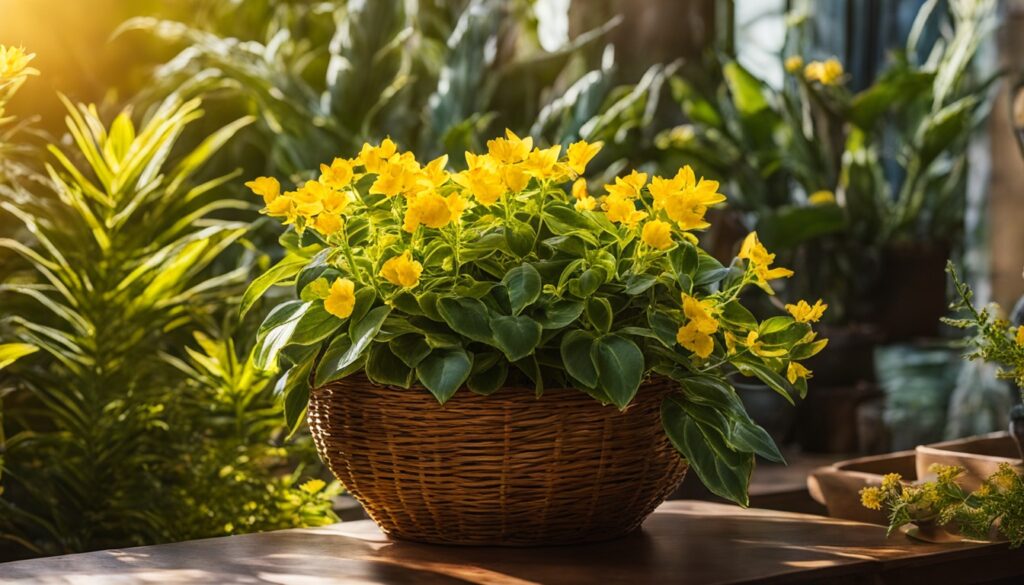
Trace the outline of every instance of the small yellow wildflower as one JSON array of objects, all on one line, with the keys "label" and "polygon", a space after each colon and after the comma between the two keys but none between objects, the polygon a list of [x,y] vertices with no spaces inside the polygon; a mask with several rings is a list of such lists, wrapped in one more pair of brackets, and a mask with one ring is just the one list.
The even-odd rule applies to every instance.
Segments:
[{"label": "small yellow wildflower", "polygon": [[411,251],[406,250],[402,255],[394,257],[384,263],[379,274],[391,283],[404,288],[413,288],[418,284],[423,268],[419,262],[412,259]]},{"label": "small yellow wildflower", "polygon": [[809,81],[817,81],[824,85],[828,86],[837,85],[841,80],[844,73],[842,64],[836,58],[831,58],[823,62],[815,61],[808,64],[804,70],[804,77]]},{"label": "small yellow wildflower", "polygon": [[828,190],[820,190],[813,193],[808,196],[808,203],[813,206],[830,204],[834,204],[836,201],[834,193]]},{"label": "small yellow wildflower", "polygon": [[603,142],[597,142],[592,144],[582,140],[569,145],[567,152],[567,157],[566,164],[571,171],[577,175],[580,175],[584,173],[587,165],[602,148]]},{"label": "small yellow wildflower", "polygon": [[717,331],[719,327],[719,323],[714,316],[716,310],[712,302],[708,300],[700,300],[693,296],[683,293],[681,294],[684,315],[689,319],[691,323],[695,323],[698,331],[709,334]]},{"label": "small yellow wildflower", "polygon": [[644,242],[653,248],[660,250],[664,250],[670,248],[673,244],[671,232],[671,224],[657,219],[647,222],[643,227],[641,237]]},{"label": "small yellow wildflower", "polygon": [[417,178],[417,185],[425,189],[438,188],[448,181],[450,174],[446,169],[448,159],[448,155],[446,154],[432,160],[422,169]]},{"label": "small yellow wildflower", "polygon": [[341,189],[349,185],[354,177],[353,165],[349,160],[341,158],[335,158],[330,165],[321,164],[319,181],[325,185],[333,189]]},{"label": "small yellow wildflower", "polygon": [[324,211],[324,202],[333,191],[317,181],[309,180],[302,187],[298,189],[292,197],[296,205],[296,211],[299,216],[309,219]]},{"label": "small yellow wildflower", "polygon": [[649,188],[654,202],[655,209],[664,209],[669,217],[683,230],[706,229],[709,224],[703,219],[709,207],[725,201],[725,196],[717,192],[719,186],[718,182],[702,178],[698,181],[691,167],[687,165],[680,169],[672,179],[654,177]]},{"label": "small yellow wildflower", "polygon": [[576,201],[574,206],[577,211],[594,211],[597,207],[598,203],[597,199],[588,195]]},{"label": "small yellow wildflower", "polygon": [[775,254],[768,252],[758,238],[756,232],[751,232],[744,240],[737,258],[749,260],[749,265],[755,276],[757,285],[770,294],[774,294],[774,291],[768,283],[772,280],[791,277],[794,273],[788,269],[779,267],[775,268],[770,268],[775,258]]},{"label": "small yellow wildflower", "polygon": [[329,313],[343,319],[349,317],[352,313],[355,304],[354,287],[354,283],[350,280],[346,278],[339,278],[334,281],[331,286],[328,297],[324,300],[324,308]]},{"label": "small yellow wildflower", "polygon": [[577,200],[581,200],[588,197],[587,181],[583,178],[579,178],[572,184],[571,191],[572,196]]},{"label": "small yellow wildflower", "polygon": [[331,190],[326,193],[321,201],[325,212],[340,214],[344,212],[349,204],[355,199],[350,191],[339,191]]},{"label": "small yellow wildflower", "polygon": [[515,133],[506,128],[505,134],[505,138],[498,138],[487,141],[488,152],[495,160],[504,164],[510,164],[520,162],[526,159],[533,147],[533,140],[531,136],[521,140]]},{"label": "small yellow wildflower", "polygon": [[646,212],[637,210],[633,199],[624,197],[620,195],[614,194],[606,197],[603,203],[603,207],[609,220],[613,222],[625,224],[630,227],[634,227],[638,222],[647,216]]},{"label": "small yellow wildflower", "polygon": [[263,198],[265,206],[269,206],[280,194],[280,184],[277,178],[262,176],[243,184],[255,194]]},{"label": "small yellow wildflower", "polygon": [[373,146],[368,143],[363,145],[358,157],[357,161],[363,165],[368,172],[374,173],[378,173],[383,167],[397,152],[397,148],[394,142],[389,138],[385,138],[379,146]]},{"label": "small yellow wildflower", "polygon": [[504,184],[509,192],[517,193],[522,191],[527,187],[531,177],[520,165],[505,165],[500,168],[499,173]]},{"label": "small yellow wildflower", "polygon": [[[486,206],[493,205],[506,191],[506,186],[501,177],[493,169],[486,165],[473,166],[471,161],[469,170],[454,175],[453,180],[458,184],[469,191],[478,202]],[[467,153],[467,161],[470,161],[470,153]]]},{"label": "small yellow wildflower", "polygon": [[901,475],[897,473],[890,473],[884,475],[882,480],[881,489],[887,491],[893,491],[900,488],[902,479]]},{"label": "small yellow wildflower", "polygon": [[676,339],[678,343],[702,359],[706,358],[713,352],[714,346],[713,338],[707,333],[700,331],[698,321],[691,321],[678,329]]},{"label": "small yellow wildflower", "polygon": [[1024,346],[1024,326],[1018,326],[1016,332],[1015,341],[1018,346]]},{"label": "small yellow wildflower", "polygon": [[877,487],[866,487],[861,489],[860,494],[862,506],[869,509],[876,510],[880,510],[882,507],[882,491]]},{"label": "small yellow wildflower", "polygon": [[802,57],[798,55],[794,55],[787,58],[784,63],[785,70],[790,74],[794,74],[798,72],[802,69],[804,65],[804,61]]},{"label": "small yellow wildflower", "polygon": [[797,322],[806,323],[817,322],[823,315],[828,306],[819,299],[813,306],[809,304],[804,300],[800,300],[796,305],[786,303],[785,308],[793,317]]},{"label": "small yellow wildflower", "polygon": [[315,494],[321,491],[326,485],[325,481],[318,479],[312,479],[305,482],[299,486],[299,489],[304,492],[311,495]]},{"label": "small yellow wildflower", "polygon": [[812,377],[812,372],[801,364],[797,362],[790,362],[787,368],[787,374],[786,372],[787,379],[791,384],[795,384],[800,379],[808,379]]},{"label": "small yellow wildflower", "polygon": [[290,219],[294,219],[295,213],[295,203],[290,194],[284,194],[275,198],[267,204],[263,212],[272,217],[285,217]]},{"label": "small yellow wildflower", "polygon": [[343,224],[342,220],[340,216],[332,213],[320,213],[315,219],[313,223],[313,228],[322,234],[326,236],[334,235],[341,231]]},{"label": "small yellow wildflower", "polygon": [[410,199],[404,219],[403,229],[412,234],[421,224],[431,228],[439,228],[448,224],[452,218],[452,213],[447,200],[435,191],[420,193],[414,198]]},{"label": "small yellow wildflower", "polygon": [[468,203],[468,201],[460,195],[456,193],[453,193],[445,198],[445,201],[450,213],[452,219],[456,220],[460,218]]},{"label": "small yellow wildflower", "polygon": [[561,145],[555,145],[546,149],[535,149],[530,153],[522,164],[522,169],[529,175],[541,180],[556,178],[560,173],[557,167],[558,158],[561,150]]},{"label": "small yellow wildflower", "polygon": [[616,177],[614,184],[606,184],[605,188],[608,194],[612,196],[616,196],[622,199],[634,199],[638,197],[642,188],[646,185],[648,174],[633,170],[630,175],[623,177]]}]

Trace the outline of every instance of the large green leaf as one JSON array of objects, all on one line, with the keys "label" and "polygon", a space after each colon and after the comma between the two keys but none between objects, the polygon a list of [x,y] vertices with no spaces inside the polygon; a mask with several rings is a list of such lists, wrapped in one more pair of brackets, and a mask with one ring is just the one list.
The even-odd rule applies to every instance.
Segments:
[{"label": "large green leaf", "polygon": [[242,297],[239,310],[240,315],[244,316],[260,297],[271,287],[280,282],[293,277],[305,266],[307,259],[292,255],[286,255],[281,261],[251,282]]},{"label": "large green leaf", "polygon": [[568,374],[586,387],[591,388],[598,386],[597,370],[591,357],[591,349],[594,344],[595,336],[589,332],[581,330],[570,330],[563,336],[560,346],[561,359]]},{"label": "large green leaf", "polygon": [[510,316],[498,316],[491,320],[490,325],[493,332],[493,344],[506,355],[509,361],[516,361],[525,357],[534,351],[541,339],[542,329],[539,323],[525,316],[514,317]]},{"label": "large green leaf", "polygon": [[416,370],[417,378],[435,397],[441,405],[447,402],[466,381],[471,373],[472,360],[465,350],[461,348],[444,348],[435,350],[420,363]]},{"label": "large green leaf", "polygon": [[253,355],[254,362],[258,368],[266,370],[272,368],[280,351],[288,344],[300,321],[312,305],[312,303],[300,301],[290,301],[277,306],[266,318],[259,329]]},{"label": "large green leaf", "polygon": [[482,301],[474,298],[456,298],[442,297],[437,304],[438,312],[447,324],[456,332],[472,340],[487,343],[492,343],[492,335],[490,315],[490,311]]},{"label": "large green leaf", "polygon": [[283,407],[288,436],[291,437],[300,427],[308,405],[309,395],[309,379],[313,364],[313,360],[309,359],[292,367],[285,372],[278,381],[275,392],[283,396]]},{"label": "large green leaf", "polygon": [[370,347],[365,366],[365,373],[370,380],[379,384],[409,388],[412,382],[413,370],[401,359],[393,353],[388,344],[384,343],[373,343]]},{"label": "large green leaf", "polygon": [[645,362],[642,352],[631,340],[612,334],[597,338],[591,347],[590,356],[597,374],[598,387],[602,389],[612,402],[621,409],[626,407],[634,397],[643,378]]},{"label": "large green leaf", "polygon": [[520,266],[510,269],[502,280],[507,289],[513,315],[519,315],[524,308],[534,303],[540,296],[542,285],[541,275],[531,264],[525,263]]},{"label": "large green leaf", "polygon": [[382,306],[370,310],[365,317],[356,323],[349,336],[339,336],[330,344],[321,359],[315,375],[315,385],[320,386],[341,378],[348,373],[347,369],[358,360],[377,334],[391,310],[390,307]]}]

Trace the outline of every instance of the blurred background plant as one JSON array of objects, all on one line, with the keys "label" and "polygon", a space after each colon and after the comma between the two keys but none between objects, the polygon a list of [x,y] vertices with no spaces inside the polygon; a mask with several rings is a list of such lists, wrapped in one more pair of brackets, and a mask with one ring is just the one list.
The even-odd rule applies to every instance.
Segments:
[{"label": "blurred background plant", "polygon": [[[280,471],[289,462],[275,443],[282,438],[280,411],[266,378],[255,373],[230,343],[232,305],[255,257],[243,247],[248,224],[219,217],[246,206],[218,192],[236,173],[210,177],[202,167],[250,118],[236,119],[197,144],[178,143],[186,127],[203,115],[198,99],[184,102],[172,94],[136,126],[127,108],[107,128],[93,106],[66,104],[72,149],[49,146],[52,163],[46,164],[50,194],[37,189],[14,200],[17,183],[5,193],[0,209],[19,220],[31,237],[26,244],[10,238],[0,239],[0,247],[20,257],[0,286],[3,308],[0,337],[39,350],[5,370],[8,380],[4,404],[4,492],[0,504],[0,535],[38,555],[181,539],[332,520],[328,497],[337,490],[315,483],[296,488],[297,476]],[[219,342],[197,337],[202,352],[186,348],[187,362],[177,358],[193,333],[204,329],[220,331]]]}]

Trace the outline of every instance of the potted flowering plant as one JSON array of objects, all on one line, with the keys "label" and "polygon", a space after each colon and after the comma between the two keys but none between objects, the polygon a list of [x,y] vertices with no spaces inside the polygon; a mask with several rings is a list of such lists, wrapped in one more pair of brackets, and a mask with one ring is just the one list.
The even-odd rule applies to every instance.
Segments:
[{"label": "potted flowering plant", "polygon": [[601,143],[535,148],[532,140],[509,133],[490,142],[486,154],[465,153],[467,169],[450,173],[447,155],[423,164],[388,140],[322,166],[320,177],[284,193],[277,179],[261,177],[246,184],[265,201],[264,212],[289,226],[281,239],[288,255],[253,282],[242,301],[243,312],[273,284],[294,286],[296,298],[275,306],[260,328],[254,354],[259,366],[286,368],[280,383],[290,424],[297,425],[305,409],[321,456],[384,531],[402,538],[464,544],[527,544],[596,540],[630,532],[678,485],[688,467],[716,494],[744,505],[755,456],[783,460],[767,432],[751,421],[726,377],[737,373],[758,378],[790,400],[805,394],[810,373],[800,362],[826,346],[811,328],[825,308],[803,302],[788,307],[790,313],[759,321],[741,304],[741,293],[754,286],[772,295],[772,281],[790,276],[751,232],[736,260],[726,267],[700,249],[693,231],[707,229],[706,210],[725,201],[716,182],[698,178],[688,166],[672,177],[651,177],[635,170],[593,195],[582,176]]}]

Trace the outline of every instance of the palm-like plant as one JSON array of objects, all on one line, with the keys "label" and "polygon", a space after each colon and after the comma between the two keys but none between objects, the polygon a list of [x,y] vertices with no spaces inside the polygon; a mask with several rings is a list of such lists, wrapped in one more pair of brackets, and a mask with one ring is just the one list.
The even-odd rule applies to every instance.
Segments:
[{"label": "palm-like plant", "polygon": [[139,129],[133,124],[130,111],[123,111],[107,129],[93,107],[68,105],[68,128],[77,150],[73,155],[51,145],[55,165],[46,165],[55,196],[2,200],[0,208],[20,221],[36,242],[31,246],[9,238],[0,238],[0,247],[23,257],[23,267],[0,284],[4,310],[0,335],[39,348],[38,354],[11,367],[16,390],[7,397],[5,417],[8,426],[3,523],[5,528],[27,536],[41,552],[80,550],[108,544],[142,543],[167,538],[156,519],[171,510],[153,509],[154,494],[162,488],[158,469],[175,431],[168,423],[181,377],[157,353],[181,345],[180,338],[196,327],[198,316],[211,312],[248,271],[245,265],[212,277],[206,270],[246,233],[246,224],[214,218],[217,212],[244,207],[239,202],[218,197],[217,188],[234,175],[200,179],[200,170],[221,145],[253,119],[243,117],[221,128],[196,148],[179,155],[175,143],[187,126],[203,114],[198,100],[183,102],[173,96],[160,105]]},{"label": "palm-like plant", "polygon": [[[174,88],[190,94],[228,96],[258,116],[271,169],[280,173],[303,173],[325,160],[387,135],[421,156],[477,148],[504,127],[563,145],[580,138],[605,141],[605,163],[628,157],[636,165],[659,156],[651,144],[657,129],[652,127],[663,82],[674,68],[657,65],[635,87],[613,87],[614,53],[600,42],[616,21],[584,34],[554,50],[544,50],[538,42],[536,21],[530,17],[529,3],[479,0],[444,5],[429,1],[382,0],[371,2],[284,3],[276,5],[256,39],[244,40],[231,19],[218,18],[215,12],[205,23],[193,25],[150,18],[132,19],[120,31],[143,30],[183,48],[155,73],[160,82],[149,93],[158,97]],[[589,62],[600,62],[588,71]],[[613,174],[621,165],[611,165]]]}]

